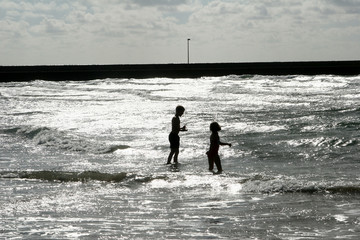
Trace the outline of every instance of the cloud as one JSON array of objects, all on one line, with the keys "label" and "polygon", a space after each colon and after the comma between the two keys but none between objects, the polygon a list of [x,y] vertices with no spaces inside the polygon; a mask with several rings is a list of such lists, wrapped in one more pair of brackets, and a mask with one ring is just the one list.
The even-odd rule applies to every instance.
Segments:
[{"label": "cloud", "polygon": [[216,54],[218,58],[237,61],[236,59],[255,61],[294,60],[351,59],[357,59],[357,54],[350,53],[353,51],[359,53],[359,47],[355,40],[351,42],[351,50],[346,49],[349,43],[349,39],[357,39],[359,35],[359,16],[345,12],[346,6],[335,4],[329,4],[324,1],[254,1],[250,3],[241,1],[230,2],[214,1],[191,16],[190,23],[194,29],[192,34],[201,39],[203,48],[199,54],[205,54],[206,49],[214,49],[214,53],[209,57],[214,58]]},{"label": "cloud", "polygon": [[132,2],[141,6],[176,6],[180,5],[185,4],[189,1],[185,0],[134,0],[130,2]]},{"label": "cloud", "polygon": [[198,62],[255,61],[320,60],[355,59],[360,55],[359,41],[360,37],[360,7],[357,1],[345,0],[295,0],[291,1],[283,0],[222,1],[218,0],[107,0],[100,1],[92,0],[34,1],[2,0],[0,12],[0,55],[8,57],[0,59],[0,64],[50,64],[133,63],[168,62],[182,62],[186,60],[186,39],[191,37],[191,60]]},{"label": "cloud", "polygon": [[332,5],[340,10],[344,10],[347,13],[356,14],[360,13],[360,5],[358,0],[331,0],[325,1],[327,0],[322,0],[323,4],[328,4]]}]

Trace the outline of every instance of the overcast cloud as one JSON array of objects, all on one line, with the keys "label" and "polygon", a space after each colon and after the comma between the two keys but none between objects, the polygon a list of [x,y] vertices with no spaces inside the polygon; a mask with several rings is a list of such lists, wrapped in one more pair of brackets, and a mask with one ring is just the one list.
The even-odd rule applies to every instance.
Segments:
[{"label": "overcast cloud", "polygon": [[187,38],[191,38],[190,43],[190,62],[237,62],[282,61],[347,60],[358,60],[360,55],[360,0],[229,0],[225,1],[213,0],[56,0],[0,0],[0,65],[105,64],[158,63],[181,63],[187,61],[186,50]]}]

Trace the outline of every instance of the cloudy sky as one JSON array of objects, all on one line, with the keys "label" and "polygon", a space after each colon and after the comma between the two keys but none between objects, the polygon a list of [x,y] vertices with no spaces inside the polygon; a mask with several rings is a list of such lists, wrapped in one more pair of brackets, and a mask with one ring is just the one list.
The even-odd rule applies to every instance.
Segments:
[{"label": "cloudy sky", "polygon": [[197,63],[230,62],[314,61],[321,60],[360,60],[360,0],[187,0],[0,0],[0,65],[105,64],[182,63],[187,61],[187,39],[190,38],[190,61]]}]

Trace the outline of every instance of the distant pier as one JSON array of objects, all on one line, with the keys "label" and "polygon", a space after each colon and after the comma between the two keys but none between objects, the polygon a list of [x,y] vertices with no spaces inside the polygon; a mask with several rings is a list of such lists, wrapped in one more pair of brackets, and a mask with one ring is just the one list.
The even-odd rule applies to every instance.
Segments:
[{"label": "distant pier", "polygon": [[274,62],[240,63],[204,63],[182,64],[139,64],[117,65],[82,65],[26,66],[0,66],[0,81],[20,81],[43,80],[57,81],[72,80],[88,80],[110,78],[152,78],[156,77],[179,78],[194,78],[210,76],[241,75],[247,74],[252,75],[317,75],[321,74],[334,75],[360,75],[360,61],[315,61],[313,62]]}]

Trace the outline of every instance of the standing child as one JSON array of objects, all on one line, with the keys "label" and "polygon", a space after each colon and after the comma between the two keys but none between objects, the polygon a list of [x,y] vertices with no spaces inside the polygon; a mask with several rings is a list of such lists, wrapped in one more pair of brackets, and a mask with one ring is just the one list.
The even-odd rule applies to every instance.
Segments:
[{"label": "standing child", "polygon": [[172,120],[172,130],[170,134],[169,135],[170,149],[171,147],[170,155],[169,153],[167,164],[170,164],[171,162],[172,157],[174,156],[174,163],[178,163],[178,158],[180,142],[179,132],[182,131],[187,131],[186,126],[180,127],[180,118],[183,114],[185,112],[185,108],[182,106],[177,106],[175,115]]},{"label": "standing child", "polygon": [[210,130],[212,133],[210,137],[210,150],[206,153],[208,157],[209,166],[209,170],[212,171],[213,171],[214,163],[214,161],[218,170],[218,174],[222,172],[222,168],[220,158],[218,154],[219,146],[222,145],[227,145],[231,147],[231,144],[229,143],[225,143],[221,142],[218,133],[221,129],[220,125],[216,122],[214,122],[210,124]]}]

